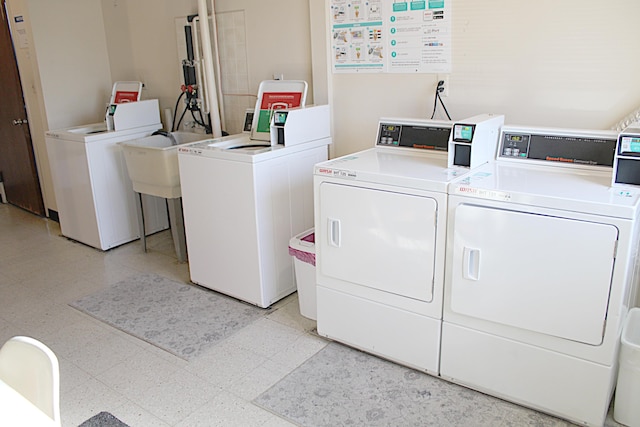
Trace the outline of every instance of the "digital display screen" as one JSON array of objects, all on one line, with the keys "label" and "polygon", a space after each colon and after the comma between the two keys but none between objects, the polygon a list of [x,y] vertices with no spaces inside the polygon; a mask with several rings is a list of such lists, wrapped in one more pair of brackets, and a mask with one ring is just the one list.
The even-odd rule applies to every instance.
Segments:
[{"label": "digital display screen", "polygon": [[278,111],[274,112],[274,124],[279,125],[285,124],[287,116],[287,112],[276,112]]},{"label": "digital display screen", "polygon": [[593,138],[588,138],[576,136],[548,135],[534,135],[530,135],[529,150],[526,158],[555,162],[604,166],[613,166],[613,162],[617,139]]},{"label": "digital display screen", "polygon": [[454,135],[453,140],[459,142],[463,142],[472,143],[473,135],[475,127],[474,125],[455,124],[453,129]]},{"label": "digital display screen", "polygon": [[449,127],[407,125],[385,124],[381,124],[377,145],[380,146],[394,146],[441,151],[447,151],[449,138],[451,130]]},{"label": "digital display screen", "polygon": [[629,136],[621,135],[619,143],[619,154],[629,156],[640,157],[640,136]]},{"label": "digital display screen", "polygon": [[245,120],[243,128],[244,133],[245,132],[251,132],[251,128],[253,120],[253,117],[254,113],[252,112],[246,112],[245,116]]},{"label": "digital display screen", "polygon": [[505,133],[503,138],[502,145],[501,154],[503,157],[526,158],[528,153],[529,147],[529,143],[530,135],[520,134],[515,134]]}]

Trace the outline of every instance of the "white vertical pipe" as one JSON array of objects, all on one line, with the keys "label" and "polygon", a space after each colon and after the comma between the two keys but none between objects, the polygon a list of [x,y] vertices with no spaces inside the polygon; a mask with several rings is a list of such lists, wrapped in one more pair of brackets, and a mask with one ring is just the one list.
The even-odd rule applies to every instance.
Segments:
[{"label": "white vertical pipe", "polygon": [[196,77],[196,81],[201,87],[199,95],[202,104],[201,108],[204,113],[209,114],[210,110],[209,103],[206,94],[207,92],[206,87],[206,77],[204,73],[204,65],[201,54],[200,41],[201,37],[200,32],[199,17],[193,18],[193,25],[198,27],[197,31],[194,31],[194,37],[192,38],[193,46],[194,58]]},{"label": "white vertical pipe", "polygon": [[216,56],[215,59],[216,77],[217,75],[216,84],[218,99],[221,122],[225,124],[225,108],[222,88],[221,77],[222,75],[220,63],[220,54],[218,38],[217,26],[217,22],[215,12],[215,0],[211,0],[211,10],[213,30],[213,42],[215,49]]},{"label": "white vertical pipe", "polygon": [[214,69],[212,58],[212,49],[208,21],[207,0],[198,0],[198,10],[201,38],[202,36],[202,45],[205,75],[206,75],[206,95],[210,105],[211,126],[213,137],[218,137],[222,136],[221,126],[217,96],[215,84]]},{"label": "white vertical pipe", "polygon": [[172,130],[173,117],[171,109],[167,108],[166,107],[163,111],[164,114],[165,128],[168,132],[171,132]]}]

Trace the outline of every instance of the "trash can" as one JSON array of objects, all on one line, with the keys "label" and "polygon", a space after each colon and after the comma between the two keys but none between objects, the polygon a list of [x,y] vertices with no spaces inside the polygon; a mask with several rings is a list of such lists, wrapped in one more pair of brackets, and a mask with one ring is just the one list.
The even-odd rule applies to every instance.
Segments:
[{"label": "trash can", "polygon": [[293,237],[290,241],[289,248],[289,254],[294,257],[294,267],[299,303],[300,312],[302,316],[317,321],[316,296],[315,254],[315,238],[314,229],[310,229]]},{"label": "trash can", "polygon": [[640,402],[637,400],[640,395],[640,308],[632,308],[629,312],[622,331],[617,386],[615,394],[614,411],[614,419],[618,422],[630,426],[640,426]]}]

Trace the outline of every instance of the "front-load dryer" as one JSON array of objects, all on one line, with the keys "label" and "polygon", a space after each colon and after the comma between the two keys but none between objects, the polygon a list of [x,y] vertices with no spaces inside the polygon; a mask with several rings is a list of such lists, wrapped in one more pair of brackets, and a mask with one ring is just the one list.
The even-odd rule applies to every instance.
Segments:
[{"label": "front-load dryer", "polygon": [[632,298],[637,277],[638,221],[640,198],[638,192],[610,188],[612,165],[617,134],[609,131],[586,131],[505,126],[501,132],[497,161],[483,166],[450,184],[441,361],[440,371],[443,377],[481,391],[586,425],[603,426],[615,382],[620,333]]},{"label": "front-load dryer", "polygon": [[[408,366],[435,374],[439,373],[439,360],[444,272],[447,196],[447,186],[454,179],[469,172],[467,167],[449,167],[448,150],[453,123],[429,120],[382,119],[379,124],[376,147],[316,165],[314,178],[317,299],[317,326],[318,334]],[[483,128],[478,124],[473,149],[495,153],[499,126],[504,118],[485,115],[480,120],[495,122],[493,137],[489,132],[483,137]]]}]

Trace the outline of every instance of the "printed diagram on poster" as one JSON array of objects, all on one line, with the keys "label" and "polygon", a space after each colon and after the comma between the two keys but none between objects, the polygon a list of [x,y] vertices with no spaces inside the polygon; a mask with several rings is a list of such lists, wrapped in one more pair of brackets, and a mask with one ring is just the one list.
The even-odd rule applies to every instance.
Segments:
[{"label": "printed diagram on poster", "polygon": [[451,73],[451,0],[398,1],[390,0],[330,0],[330,13],[332,26],[331,39],[333,71],[337,73],[374,72],[413,73]]},{"label": "printed diagram on poster", "polygon": [[332,33],[333,61],[334,71],[357,71],[361,70],[378,71],[384,71],[386,67],[385,56],[383,20],[382,9],[383,0],[353,0],[349,1],[343,0],[332,0],[331,5]]}]

